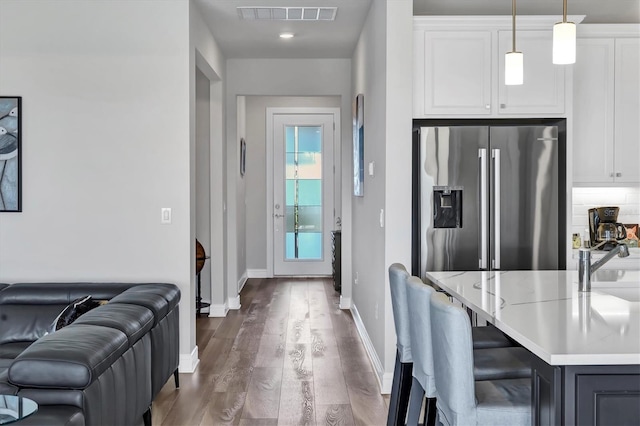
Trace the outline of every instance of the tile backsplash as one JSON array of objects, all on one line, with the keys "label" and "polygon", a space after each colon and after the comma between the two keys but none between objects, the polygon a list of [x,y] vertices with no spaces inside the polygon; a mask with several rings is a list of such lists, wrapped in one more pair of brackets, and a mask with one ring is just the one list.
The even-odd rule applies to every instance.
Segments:
[{"label": "tile backsplash", "polygon": [[619,222],[625,224],[636,224],[640,223],[640,188],[634,187],[593,187],[589,188],[583,187],[573,188],[572,233],[582,233],[588,226],[588,209],[593,207],[616,206],[620,208],[618,219]]}]

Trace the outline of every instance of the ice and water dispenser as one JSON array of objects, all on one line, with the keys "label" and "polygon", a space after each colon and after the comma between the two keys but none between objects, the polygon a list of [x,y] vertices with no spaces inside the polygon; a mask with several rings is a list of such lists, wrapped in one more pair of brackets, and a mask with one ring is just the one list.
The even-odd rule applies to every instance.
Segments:
[{"label": "ice and water dispenser", "polygon": [[433,186],[434,228],[462,228],[462,194],[463,188],[458,186]]}]

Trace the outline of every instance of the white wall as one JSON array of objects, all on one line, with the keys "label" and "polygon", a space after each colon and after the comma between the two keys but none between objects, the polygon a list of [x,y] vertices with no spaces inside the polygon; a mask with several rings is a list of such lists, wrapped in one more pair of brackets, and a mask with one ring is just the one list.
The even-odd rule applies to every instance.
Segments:
[{"label": "white wall", "polygon": [[266,205],[267,191],[273,191],[267,185],[266,178],[266,107],[340,107],[340,98],[336,96],[294,97],[288,96],[249,96],[246,100],[246,113],[247,171],[245,176],[246,184],[246,216],[247,220],[246,245],[247,249],[246,256],[249,276],[265,276],[267,268],[266,260],[267,246],[267,220],[272,220],[271,211]]},{"label": "white wall", "polygon": [[[389,392],[392,377],[395,352],[395,338],[388,286],[387,267],[395,261],[410,266],[411,224],[411,163],[412,7],[411,0],[373,2],[353,57],[353,97],[360,92],[364,95],[364,155],[365,166],[374,161],[375,176],[365,174],[364,197],[352,197],[353,249],[353,279],[358,276],[358,283],[353,289],[354,311],[366,329],[370,345],[367,350],[373,351],[372,358],[384,391]],[[380,223],[381,210],[384,210],[384,229]]]},{"label": "white wall", "polygon": [[[211,249],[211,216],[210,211],[211,207],[210,144],[211,118],[210,81],[201,70],[196,69],[196,164],[195,168],[196,178],[196,238],[202,245],[206,254],[210,257]],[[211,302],[211,262],[207,259],[200,273],[201,289],[201,296],[205,302]]]},{"label": "white wall", "polygon": [[[343,152],[351,150],[351,92],[350,87],[351,61],[347,59],[228,59],[226,73],[228,77],[226,82],[227,130],[227,162],[233,168],[239,161],[237,124],[240,119],[237,115],[238,96],[340,96]],[[229,229],[244,227],[246,218],[237,214],[237,202],[230,193],[227,216]],[[239,252],[239,244],[245,250],[246,240],[229,235],[229,256]],[[231,271],[236,269],[237,261],[228,259],[230,275],[228,280],[230,287],[241,278],[240,271],[231,277]],[[343,251],[343,273],[350,274],[350,249]],[[351,295],[350,283],[343,285],[343,297],[350,299]],[[341,184],[343,199],[350,189],[348,181]],[[239,174],[230,169],[228,173],[228,179],[239,179]],[[345,233],[351,231],[343,225],[343,248],[345,239]],[[236,182],[229,182],[227,189],[236,188]],[[341,164],[339,158],[336,166],[339,170]],[[235,237],[236,241],[230,240]]]},{"label": "white wall", "polygon": [[[210,290],[211,307],[209,316],[224,316],[228,310],[226,281],[227,275],[226,241],[227,237],[226,218],[224,214],[226,193],[226,147],[224,143],[226,132],[224,127],[225,113],[224,99],[225,81],[225,59],[207,27],[197,6],[190,0],[190,41],[189,58],[191,82],[190,86],[191,100],[189,105],[190,111],[192,182],[192,191],[194,190],[196,153],[194,148],[196,131],[196,70],[202,72],[209,81],[209,172],[209,216],[210,220],[209,251],[210,258],[204,266],[210,268],[211,286],[203,285],[203,292]],[[195,226],[195,193],[192,192],[192,222]],[[195,227],[192,225],[191,234],[195,239]]]}]

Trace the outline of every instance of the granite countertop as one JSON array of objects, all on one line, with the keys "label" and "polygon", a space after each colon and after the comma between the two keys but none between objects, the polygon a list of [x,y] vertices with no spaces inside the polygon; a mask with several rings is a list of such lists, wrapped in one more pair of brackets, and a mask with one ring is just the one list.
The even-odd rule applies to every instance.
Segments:
[{"label": "granite countertop", "polygon": [[426,278],[445,290],[484,319],[493,324],[550,365],[619,365],[640,364],[640,271],[623,271],[607,270],[598,272],[593,276],[591,293],[581,293],[577,291],[578,276],[576,271],[510,271],[426,272]]}]

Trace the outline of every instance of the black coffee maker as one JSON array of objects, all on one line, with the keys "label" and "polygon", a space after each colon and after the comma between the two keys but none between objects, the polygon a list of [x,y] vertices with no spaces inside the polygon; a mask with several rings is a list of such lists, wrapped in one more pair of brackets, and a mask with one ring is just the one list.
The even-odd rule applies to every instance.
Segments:
[{"label": "black coffee maker", "polygon": [[618,245],[618,241],[626,239],[626,231],[624,225],[617,223],[617,219],[619,211],[619,207],[600,207],[588,209],[590,239],[591,247],[599,250],[610,251]]}]

